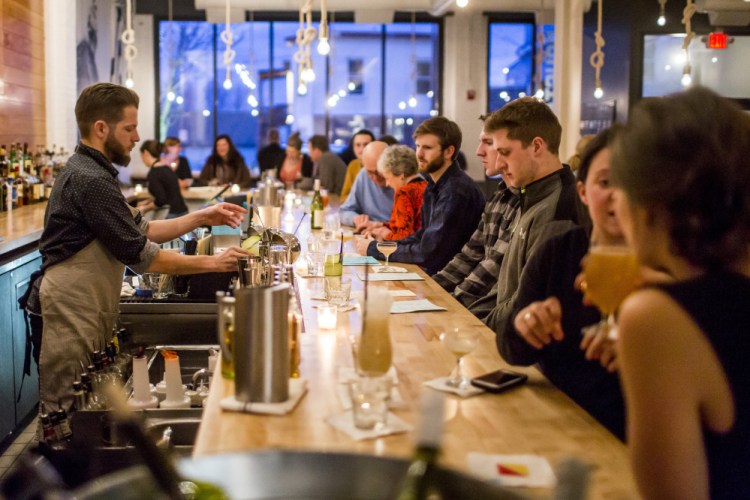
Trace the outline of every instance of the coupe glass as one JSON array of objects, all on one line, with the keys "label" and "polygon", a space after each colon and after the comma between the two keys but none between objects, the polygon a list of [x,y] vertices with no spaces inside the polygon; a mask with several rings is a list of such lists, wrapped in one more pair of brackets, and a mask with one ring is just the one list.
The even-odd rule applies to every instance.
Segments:
[{"label": "coupe glass", "polygon": [[384,266],[379,266],[374,268],[373,272],[385,273],[390,272],[395,272],[394,268],[389,266],[389,259],[390,255],[396,251],[397,247],[397,242],[393,241],[378,241],[377,244],[377,250],[383,254],[384,254],[386,258],[386,262]]},{"label": "coupe glass", "polygon": [[464,376],[462,366],[463,358],[475,349],[478,339],[478,332],[474,330],[469,330],[454,328],[454,329],[441,333],[440,338],[443,344],[457,359],[456,367],[453,371],[451,377],[445,382],[448,386],[460,389],[467,387],[470,383],[468,378]]},{"label": "coupe glass", "polygon": [[635,288],[638,282],[640,274],[639,267],[635,256],[627,246],[616,246],[594,245],[590,249],[584,265],[585,286],[584,290],[585,298],[596,306],[602,314],[601,321],[583,329],[584,335],[603,335],[612,340],[617,339],[617,331],[614,314],[621,303]]}]

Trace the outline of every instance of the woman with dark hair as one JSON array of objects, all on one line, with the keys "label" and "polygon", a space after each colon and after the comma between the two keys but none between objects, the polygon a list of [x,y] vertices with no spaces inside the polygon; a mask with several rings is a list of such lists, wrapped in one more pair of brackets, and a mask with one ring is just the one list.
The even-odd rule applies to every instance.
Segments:
[{"label": "woman with dark hair", "polygon": [[580,263],[588,251],[591,240],[601,244],[623,244],[624,236],[613,211],[614,201],[610,179],[610,148],[616,132],[611,128],[600,133],[589,145],[584,153],[577,183],[578,195],[587,219],[591,222],[585,227],[575,228],[548,240],[532,255],[523,272],[510,320],[501,334],[508,338],[509,352],[505,359],[510,363],[525,366],[536,364],[549,380],[567,394],[620,439],[624,439],[624,406],[613,360],[605,368],[595,360],[589,360],[581,347],[583,339],[582,328],[597,323],[601,316],[595,307],[584,305],[582,293],[573,287],[581,268]]},{"label": "woman with dark hair", "polygon": [[148,190],[154,199],[139,203],[138,208],[144,213],[155,208],[169,205],[169,211],[166,218],[175,218],[187,214],[188,209],[182,196],[178,177],[171,167],[162,160],[163,145],[155,140],[147,140],[140,147],[142,162],[150,169],[147,176]]},{"label": "woman with dark hair", "polygon": [[163,161],[171,167],[178,177],[181,189],[186,190],[192,185],[193,179],[192,172],[187,158],[181,155],[182,147],[181,141],[178,138],[169,136],[164,140],[164,151],[162,155]]},{"label": "woman with dark hair", "polygon": [[212,153],[208,158],[200,174],[199,179],[204,183],[211,185],[237,184],[244,188],[250,187],[252,178],[244,159],[237,149],[228,135],[223,134],[216,137],[213,148]]},{"label": "woman with dark hair", "polygon": [[279,179],[286,184],[295,184],[299,182],[304,178],[311,179],[313,170],[313,163],[309,156],[302,152],[302,141],[299,132],[295,132],[287,139],[286,155],[279,172]]},{"label": "woman with dark hair", "polygon": [[667,272],[675,281],[643,288],[630,295],[620,307],[618,350],[621,376],[627,404],[629,448],[636,480],[643,498],[747,498],[750,493],[750,370],[746,367],[750,351],[750,166],[750,116],[730,101],[706,89],[695,88],[679,94],[640,101],[630,113],[628,124],[613,146],[612,161],[613,181],[618,190],[616,207],[626,236],[640,264]]}]

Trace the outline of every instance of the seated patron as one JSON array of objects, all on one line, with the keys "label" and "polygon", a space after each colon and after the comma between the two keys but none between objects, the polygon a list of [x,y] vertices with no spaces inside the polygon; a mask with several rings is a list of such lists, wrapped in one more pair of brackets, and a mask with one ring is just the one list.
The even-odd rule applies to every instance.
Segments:
[{"label": "seated patron", "polygon": [[614,129],[609,129],[596,136],[582,155],[577,186],[581,202],[586,206],[591,223],[546,240],[525,266],[509,321],[502,336],[503,342],[502,357],[511,364],[528,366],[535,363],[549,380],[568,395],[620,439],[625,437],[625,412],[620,385],[610,357],[607,370],[596,360],[587,360],[581,345],[583,339],[582,328],[599,322],[600,314],[596,307],[584,305],[582,293],[574,288],[574,283],[581,269],[581,261],[588,251],[590,241],[600,245],[624,245],[624,236],[614,211],[614,191],[610,184],[610,146],[614,136]]},{"label": "seated patron", "polygon": [[[470,239],[445,267],[432,278],[466,307],[489,293],[497,281],[499,270],[511,236],[511,226],[519,210],[520,201],[518,191],[508,187],[504,181],[500,180],[496,191],[485,206],[482,218]],[[481,159],[487,177],[499,176],[500,172],[497,160],[498,154],[494,148],[492,136],[484,129],[484,122],[487,117],[483,115],[479,117],[483,123],[483,129],[480,134],[476,155]]]},{"label": "seated patron", "polygon": [[312,186],[313,163],[309,156],[302,152],[302,142],[299,132],[295,132],[287,139],[286,155],[279,172],[279,179],[287,185],[296,185],[303,184]]},{"label": "seated patron", "polygon": [[215,185],[237,184],[244,188],[250,187],[252,180],[250,172],[243,157],[236,148],[231,139],[228,135],[223,134],[216,137],[214,144],[212,153],[208,158],[200,174],[199,178],[204,184]]},{"label": "seated patron", "polygon": [[750,371],[746,368],[750,349],[750,255],[749,251],[750,233],[750,116],[732,102],[706,89],[694,88],[676,95],[641,100],[631,111],[623,132],[616,137],[612,153],[613,183],[618,190],[616,207],[626,238],[641,265],[668,273],[675,281],[643,288],[626,297],[619,311],[618,357],[626,404],[628,444],[636,481],[643,498],[701,498],[730,499],[749,498],[750,485]]},{"label": "seated patron", "polygon": [[340,197],[342,204],[350,192],[355,179],[362,167],[362,154],[366,145],[375,140],[374,135],[368,130],[360,130],[354,134],[351,140],[350,145],[355,157],[348,165]]},{"label": "seated patron", "polygon": [[313,135],[310,139],[308,147],[310,157],[314,163],[312,179],[320,179],[322,187],[326,189],[330,195],[339,195],[343,186],[346,173],[347,166],[339,156],[329,150],[328,139],[322,135]]},{"label": "seated patron", "polygon": [[350,194],[340,208],[340,216],[341,224],[354,227],[357,232],[365,230],[370,221],[384,222],[389,220],[392,211],[394,194],[393,189],[387,186],[384,177],[377,172],[377,161],[387,146],[384,142],[375,141],[369,143],[363,150],[363,168],[357,175]]},{"label": "seated patron", "polygon": [[161,157],[163,147],[157,140],[147,140],[140,147],[142,161],[149,169],[147,180],[148,191],[153,198],[144,202],[139,202],[138,207],[142,213],[167,205],[170,207],[166,218],[175,218],[187,214],[188,209],[182,196],[178,178],[176,174],[169,165],[165,163]]},{"label": "seated patron", "polygon": [[[462,134],[457,124],[444,117],[433,117],[422,122],[414,133],[417,150],[416,154],[420,173],[427,179],[428,185],[424,193],[422,211],[422,227],[411,235],[399,241],[397,249],[390,257],[390,262],[401,262],[417,264],[425,268],[430,275],[436,273],[457,253],[470,237],[481,217],[484,206],[484,197],[474,181],[460,169],[455,160],[461,144]],[[358,253],[385,260],[385,256],[377,250],[377,241],[363,239],[357,242]]]},{"label": "seated patron", "polygon": [[421,226],[421,209],[423,201],[423,196],[427,183],[419,174],[415,152],[410,147],[403,145],[397,145],[386,148],[377,163],[378,172],[385,178],[387,186],[395,190],[393,208],[390,221],[386,223],[371,222],[363,235],[373,237],[376,241],[390,240],[400,240],[416,232]]},{"label": "seated patron", "polygon": [[262,176],[263,172],[270,170],[274,170],[278,173],[283,163],[286,156],[286,151],[280,146],[279,132],[277,128],[270,128],[268,132],[267,144],[258,150],[257,157],[258,165]]},{"label": "seated patron", "polygon": [[181,156],[182,146],[181,141],[175,137],[166,137],[164,144],[164,152],[162,156],[164,163],[170,166],[176,174],[179,180],[180,186],[182,190],[186,190],[193,184],[193,178],[191,169],[187,157]]}]

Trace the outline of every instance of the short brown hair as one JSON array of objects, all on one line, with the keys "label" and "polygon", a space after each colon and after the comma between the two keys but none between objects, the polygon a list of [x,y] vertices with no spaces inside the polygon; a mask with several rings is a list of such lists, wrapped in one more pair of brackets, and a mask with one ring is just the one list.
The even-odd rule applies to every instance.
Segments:
[{"label": "short brown hair", "polygon": [[163,142],[164,147],[170,147],[181,144],[181,141],[176,137],[170,136],[165,138],[164,143]]},{"label": "short brown hair", "polygon": [[484,123],[484,128],[487,133],[492,133],[503,129],[507,130],[508,139],[519,140],[526,148],[536,136],[544,140],[550,153],[558,155],[561,140],[562,128],[557,117],[547,104],[531,96],[517,99],[490,114]]},{"label": "short brown hair", "polygon": [[431,134],[437,137],[442,149],[445,149],[450,146],[454,146],[454,152],[451,159],[455,160],[459,152],[462,141],[462,132],[456,123],[442,116],[429,118],[424,121],[418,126],[413,135],[414,139],[422,135],[426,135]]},{"label": "short brown hair", "polygon": [[328,140],[325,136],[321,135],[313,135],[309,140],[311,150],[312,149],[318,149],[323,152],[327,152],[329,149],[329,145]]},{"label": "short brown hair", "polygon": [[97,83],[85,88],[81,93],[76,103],[75,109],[76,119],[80,133],[83,138],[88,138],[93,124],[99,120],[103,120],[111,127],[123,119],[124,108],[131,106],[138,108],[139,102],[139,97],[134,91],[122,86],[110,83]]}]

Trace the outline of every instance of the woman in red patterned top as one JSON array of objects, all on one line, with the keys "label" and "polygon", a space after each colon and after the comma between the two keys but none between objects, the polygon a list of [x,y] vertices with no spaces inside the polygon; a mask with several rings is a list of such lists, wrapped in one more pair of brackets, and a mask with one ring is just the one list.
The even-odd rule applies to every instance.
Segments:
[{"label": "woman in red patterned top", "polygon": [[423,201],[423,194],[428,182],[418,175],[418,169],[415,151],[404,145],[394,145],[385,149],[378,161],[377,170],[385,178],[387,186],[395,190],[391,219],[388,223],[372,222],[364,233],[365,236],[369,236],[379,241],[386,240],[400,240],[417,231],[421,226],[421,209]]}]

